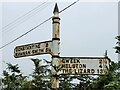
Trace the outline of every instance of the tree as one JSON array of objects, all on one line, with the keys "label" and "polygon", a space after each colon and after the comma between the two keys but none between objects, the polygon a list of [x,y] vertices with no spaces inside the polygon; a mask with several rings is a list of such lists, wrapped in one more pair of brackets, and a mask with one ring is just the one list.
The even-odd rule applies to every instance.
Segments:
[{"label": "tree", "polygon": [[[8,66],[6,70],[3,71],[3,76],[4,76],[3,80],[4,86],[4,90],[34,90],[49,90],[51,85],[50,84],[50,79],[51,75],[50,66],[51,63],[49,61],[49,66],[48,64],[46,65],[40,62],[43,60],[37,59],[31,59],[31,60],[34,64],[34,69],[33,73],[28,76],[28,80],[26,75],[24,77],[19,68],[18,64],[14,65],[10,63],[7,63]],[[120,62],[116,63],[115,62],[111,62],[109,71],[108,72],[108,73],[103,76],[93,77],[95,76],[85,75],[69,75],[71,74],[63,75],[59,75],[60,85],[60,90],[73,90],[73,87],[76,90],[120,90],[120,71],[119,73],[120,66]],[[73,83],[73,80],[76,79],[80,82],[77,84]],[[30,78],[29,80],[30,76],[32,76],[31,81]]]},{"label": "tree", "polygon": [[50,78],[50,71],[49,67],[48,69],[49,65],[42,65],[41,62],[43,60],[37,59],[31,59],[33,62],[35,67],[34,70],[33,74],[31,74],[32,78],[33,78],[31,82],[32,84],[32,88],[38,89],[42,89],[40,90],[45,89],[49,89],[50,87],[50,82],[49,84]]},{"label": "tree", "polygon": [[98,90],[120,90],[120,72],[117,71],[120,69],[120,62],[117,63],[111,62],[110,68],[107,74],[103,76],[99,76],[93,83],[92,85],[94,89],[92,90],[96,89],[95,90],[97,89]]},{"label": "tree", "polygon": [[[100,76],[94,81],[93,86],[96,90],[97,87],[97,89],[102,90],[120,90],[120,61],[117,63],[116,63],[112,61],[110,65],[110,68],[107,74],[103,76]],[[116,53],[120,54],[120,36],[117,36],[116,39],[118,40],[116,44],[118,45],[116,47],[115,45]]]},{"label": "tree", "polygon": [[60,83],[60,87],[59,85],[60,90],[72,90],[72,89],[74,85],[73,83],[72,85],[72,80],[73,80],[69,74],[65,75],[60,75],[59,77]]},{"label": "tree", "polygon": [[3,71],[3,74],[4,78],[2,79],[4,86],[4,90],[12,90],[10,89],[14,90],[18,90],[25,87],[22,87],[25,85],[23,85],[26,80],[26,76],[23,76],[23,75],[20,70],[18,64],[14,65],[10,64],[12,63],[7,63],[8,66],[6,70]]},{"label": "tree", "polygon": [[118,45],[116,47],[115,45],[116,53],[120,54],[120,36],[116,36],[118,37],[114,38],[118,40],[116,44]]},{"label": "tree", "polygon": [[94,78],[92,75],[74,75],[70,78],[76,79],[80,82],[76,85],[75,86],[75,90],[93,90],[92,87],[92,85]]}]

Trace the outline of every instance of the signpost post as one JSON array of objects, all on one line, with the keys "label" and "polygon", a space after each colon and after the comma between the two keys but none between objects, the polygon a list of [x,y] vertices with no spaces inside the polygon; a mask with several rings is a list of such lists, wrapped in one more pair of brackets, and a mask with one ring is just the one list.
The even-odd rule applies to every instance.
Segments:
[{"label": "signpost post", "polygon": [[57,4],[56,2],[56,4],[53,12],[54,14],[54,15],[52,19],[53,21],[53,30],[52,43],[53,41],[52,46],[53,44],[52,49],[52,67],[51,74],[52,72],[51,83],[51,87],[53,90],[57,90],[59,87],[59,77],[57,69],[59,67],[60,63],[58,62],[60,62],[59,58],[60,50],[59,52],[60,44],[60,25],[59,10]]},{"label": "signpost post", "polygon": [[53,32],[52,39],[51,41],[47,41],[43,42],[35,43],[24,45],[19,46],[15,47],[14,52],[14,57],[17,58],[29,56],[38,55],[47,54],[51,54],[52,58],[52,62],[51,63],[52,67],[51,72],[52,76],[51,77],[51,89],[54,90],[58,90],[59,88],[59,74],[84,74],[99,75],[103,75],[108,72],[107,71],[109,68],[109,64],[110,60],[107,56],[103,57],[62,57],[58,56],[60,55],[60,25],[59,10],[57,4],[56,2],[56,4],[53,12],[54,14],[54,15],[52,19],[53,21]]}]

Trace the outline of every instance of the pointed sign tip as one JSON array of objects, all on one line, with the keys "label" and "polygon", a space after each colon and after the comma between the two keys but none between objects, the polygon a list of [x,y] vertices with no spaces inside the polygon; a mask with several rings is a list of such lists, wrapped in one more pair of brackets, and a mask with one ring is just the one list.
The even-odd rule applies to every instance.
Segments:
[{"label": "pointed sign tip", "polygon": [[59,12],[58,6],[56,2],[55,5],[55,7],[53,13],[58,12]]},{"label": "pointed sign tip", "polygon": [[105,55],[103,56],[107,57],[107,50],[105,50]]}]

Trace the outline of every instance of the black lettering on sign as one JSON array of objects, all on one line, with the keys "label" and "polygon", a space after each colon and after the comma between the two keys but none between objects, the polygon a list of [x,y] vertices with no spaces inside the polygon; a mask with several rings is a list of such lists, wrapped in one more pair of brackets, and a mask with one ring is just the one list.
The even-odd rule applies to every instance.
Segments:
[{"label": "black lettering on sign", "polygon": [[29,50],[28,52],[29,56],[31,53]]},{"label": "black lettering on sign", "polygon": [[102,68],[102,65],[99,65],[100,68]]},{"label": "black lettering on sign", "polygon": [[70,69],[62,69],[63,73],[63,74],[67,74],[68,73],[73,71]]},{"label": "black lettering on sign", "polygon": [[74,59],[72,59],[71,58],[70,63],[74,63]]},{"label": "black lettering on sign", "polygon": [[91,74],[90,73],[90,69],[87,69],[87,73]]},{"label": "black lettering on sign", "polygon": [[78,64],[76,64],[76,68],[78,68]]},{"label": "black lettering on sign", "polygon": [[100,64],[102,64],[102,60],[100,58],[99,63]]},{"label": "black lettering on sign", "polygon": [[103,69],[97,69],[98,74],[103,74]]},{"label": "black lettering on sign", "polygon": [[66,73],[66,69],[62,69],[64,75]]},{"label": "black lettering on sign", "polygon": [[23,49],[23,47],[19,47],[19,51],[22,51]]},{"label": "black lettering on sign", "polygon": [[72,73],[72,68],[71,70],[70,68],[68,73]]},{"label": "black lettering on sign", "polygon": [[69,68],[69,64],[65,64],[66,67],[64,68]]},{"label": "black lettering on sign", "polygon": [[65,64],[62,64],[62,68],[65,68]]},{"label": "black lettering on sign", "polygon": [[97,69],[97,73],[99,74],[99,69]]},{"label": "black lettering on sign", "polygon": [[39,53],[40,53],[44,52],[44,49],[39,49]]},{"label": "black lettering on sign", "polygon": [[34,44],[32,44],[32,48],[34,48]]},{"label": "black lettering on sign", "polygon": [[86,64],[83,64],[83,68],[86,68]]},{"label": "black lettering on sign", "polygon": [[78,73],[82,73],[83,69],[78,69]]},{"label": "black lettering on sign", "polygon": [[37,54],[38,52],[38,50],[32,50],[33,55],[34,54]]},{"label": "black lettering on sign", "polygon": [[66,59],[66,63],[69,63],[69,61],[70,60]]},{"label": "black lettering on sign", "polygon": [[41,48],[41,44],[39,42],[38,47],[39,48]]},{"label": "black lettering on sign", "polygon": [[62,63],[65,63],[65,59],[62,59]]},{"label": "black lettering on sign", "polygon": [[75,58],[71,58],[70,61],[70,63],[80,63],[79,59]]},{"label": "black lettering on sign", "polygon": [[72,64],[72,68],[75,68],[75,64]]},{"label": "black lettering on sign", "polygon": [[106,68],[108,66],[105,64],[103,64],[103,68]]},{"label": "black lettering on sign", "polygon": [[23,52],[23,56],[26,56],[25,53],[26,52]]},{"label": "black lettering on sign", "polygon": [[78,73],[76,69],[73,69],[73,71],[75,74],[79,74]]},{"label": "black lettering on sign", "polygon": [[36,46],[34,47],[39,48],[40,48],[40,45],[39,44],[35,44]]},{"label": "black lettering on sign", "polygon": [[86,64],[79,64],[79,68],[86,68]]},{"label": "black lettering on sign", "polygon": [[24,46],[24,49],[29,50],[29,44],[28,46]]},{"label": "black lettering on sign", "polygon": [[15,53],[15,57],[18,57],[18,53]]},{"label": "black lettering on sign", "polygon": [[103,72],[103,69],[100,69],[100,74],[104,73]]},{"label": "black lettering on sign", "polygon": [[102,61],[106,64],[107,64],[107,60],[105,59]]},{"label": "black lettering on sign", "polygon": [[48,47],[48,43],[46,43],[46,47]]},{"label": "black lettering on sign", "polygon": [[19,51],[19,47],[16,47],[15,50],[15,52]]},{"label": "black lettering on sign", "polygon": [[23,56],[23,53],[19,53],[20,56]]},{"label": "black lettering on sign", "polygon": [[83,69],[83,73],[85,74],[86,73],[86,69]]},{"label": "black lettering on sign", "polygon": [[107,73],[108,72],[107,69],[103,69],[103,73]]},{"label": "black lettering on sign", "polygon": [[80,64],[80,59],[76,59],[78,64],[79,62]]},{"label": "black lettering on sign", "polygon": [[48,48],[46,48],[46,52],[49,53],[52,51]]},{"label": "black lettering on sign", "polygon": [[79,64],[79,68],[82,68],[82,64]]},{"label": "black lettering on sign", "polygon": [[93,69],[91,69],[91,73],[94,74],[95,72],[95,70]]}]

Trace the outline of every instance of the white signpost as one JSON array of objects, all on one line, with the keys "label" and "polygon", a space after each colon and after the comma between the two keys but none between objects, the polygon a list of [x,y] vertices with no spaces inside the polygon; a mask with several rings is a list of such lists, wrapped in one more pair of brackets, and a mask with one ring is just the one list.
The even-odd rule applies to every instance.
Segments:
[{"label": "white signpost", "polygon": [[60,25],[59,10],[57,4],[56,4],[53,12],[54,14],[53,19],[52,17],[53,23],[53,36],[51,41],[47,41],[43,42],[35,43],[24,45],[19,46],[15,47],[14,52],[14,57],[17,58],[29,56],[45,54],[51,54],[52,58],[51,65],[52,65],[51,74],[51,86],[52,90],[57,90],[59,87],[59,74],[89,74],[96,75],[94,74],[103,75],[108,71],[109,67],[109,63],[110,59],[106,57],[108,56],[102,57],[61,57],[59,56],[60,52],[60,48],[59,50],[60,44]]},{"label": "white signpost", "polygon": [[60,72],[62,74],[84,74],[91,75],[89,74],[94,75],[105,75],[103,74],[107,73],[108,69],[109,69],[109,65],[110,59],[105,57],[61,57],[60,60],[60,64],[62,68]]},{"label": "white signpost", "polygon": [[23,57],[36,55],[47,54],[51,54],[52,50],[52,41],[44,41],[46,42],[33,43],[31,44],[23,45],[15,47],[14,52],[14,57],[17,58]]}]

